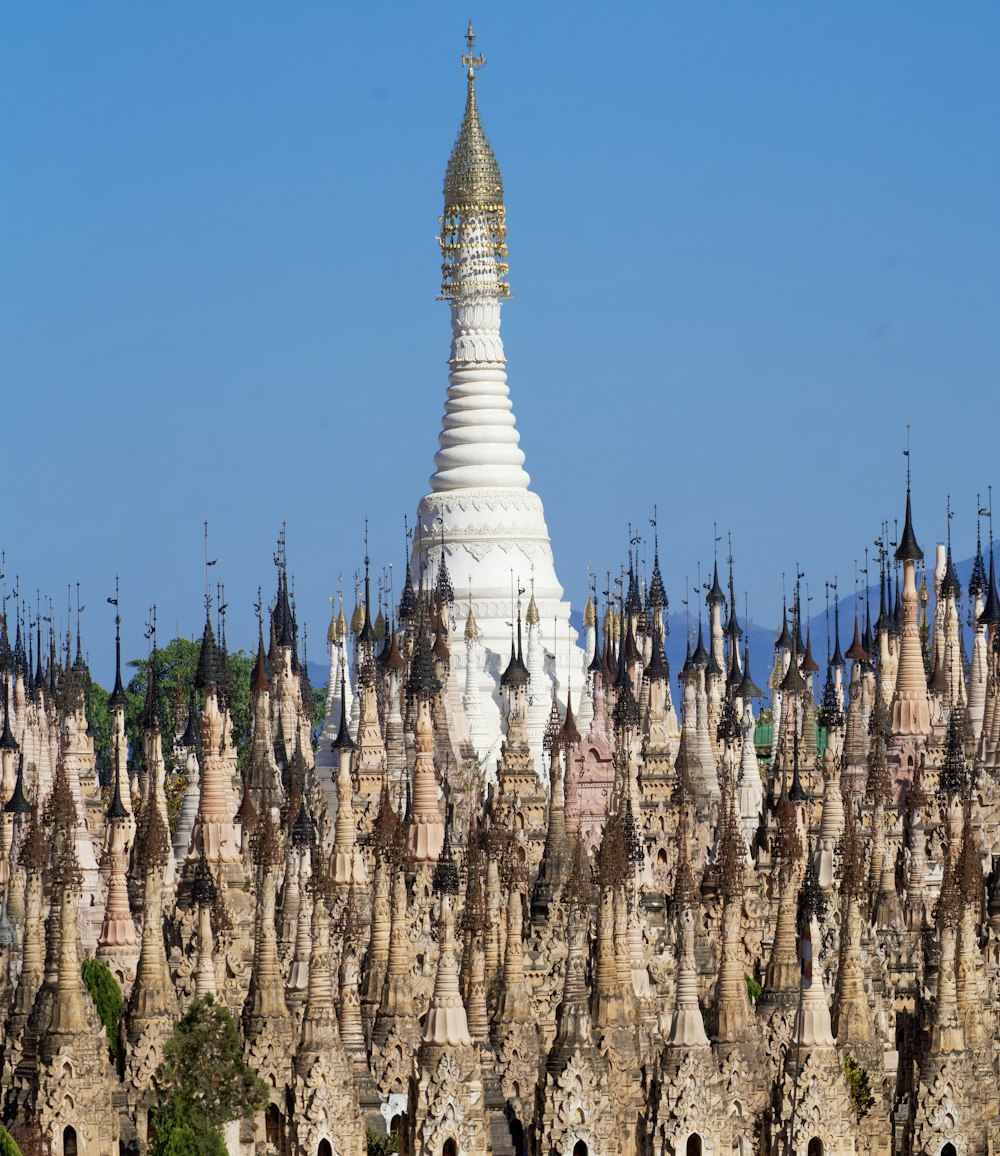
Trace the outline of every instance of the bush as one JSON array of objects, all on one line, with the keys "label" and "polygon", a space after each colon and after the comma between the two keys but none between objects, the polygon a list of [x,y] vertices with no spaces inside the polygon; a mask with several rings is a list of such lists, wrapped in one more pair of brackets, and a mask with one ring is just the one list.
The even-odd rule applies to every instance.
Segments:
[{"label": "bush", "polygon": [[844,1071],[848,1082],[851,1105],[859,1117],[863,1117],[874,1103],[874,1097],[871,1092],[868,1073],[849,1056],[845,1056],[844,1063]]},{"label": "bush", "polygon": [[82,967],[82,977],[100,1018],[105,1027],[110,1050],[113,1056],[117,1054],[119,1024],[123,1010],[124,1002],[120,986],[108,967],[102,961],[92,958],[84,961]]},{"label": "bush", "polygon": [[155,1111],[153,1122],[156,1130],[156,1141],[153,1147],[153,1156],[227,1156],[227,1150],[221,1132],[208,1124],[201,1106],[197,1101],[178,1093],[172,1096]]},{"label": "bush", "polygon": [[744,977],[748,996],[752,1003],[756,1004],[761,999],[762,993],[762,986],[750,975],[745,973]]},{"label": "bush", "polygon": [[367,1156],[388,1156],[399,1152],[399,1144],[397,1135],[391,1135],[382,1136],[370,1129],[366,1131]]},{"label": "bush", "polygon": [[153,1077],[158,1099],[153,1120],[157,1137],[153,1156],[227,1156],[221,1131],[224,1124],[262,1110],[270,1100],[268,1087],[245,1063],[237,1025],[227,1008],[209,996],[193,1001],[165,1047],[163,1061]]},{"label": "bush", "polygon": [[1,1124],[0,1126],[0,1156],[22,1156],[21,1150],[13,1138]]}]

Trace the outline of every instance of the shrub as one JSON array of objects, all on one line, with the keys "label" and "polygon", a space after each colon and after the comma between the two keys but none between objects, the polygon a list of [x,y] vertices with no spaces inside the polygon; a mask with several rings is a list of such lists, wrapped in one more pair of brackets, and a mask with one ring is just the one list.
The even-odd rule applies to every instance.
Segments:
[{"label": "shrub", "polygon": [[844,1063],[844,1071],[848,1082],[851,1105],[859,1117],[863,1117],[874,1103],[874,1097],[871,1091],[868,1073],[849,1056],[845,1056]]},{"label": "shrub", "polygon": [[120,986],[108,967],[102,961],[92,958],[84,961],[82,967],[82,977],[100,1018],[105,1027],[109,1046],[112,1056],[117,1054],[119,1022],[121,1018],[124,1002]]},{"label": "shrub", "polygon": [[748,996],[752,1003],[756,1004],[760,999],[762,995],[762,986],[750,975],[745,973],[744,977]]},{"label": "shrub", "polygon": [[13,1138],[1,1124],[0,1126],[0,1156],[22,1156],[21,1150]]},{"label": "shrub", "polygon": [[370,1129],[366,1131],[367,1156],[388,1156],[399,1152],[398,1136],[392,1135],[382,1136]]}]

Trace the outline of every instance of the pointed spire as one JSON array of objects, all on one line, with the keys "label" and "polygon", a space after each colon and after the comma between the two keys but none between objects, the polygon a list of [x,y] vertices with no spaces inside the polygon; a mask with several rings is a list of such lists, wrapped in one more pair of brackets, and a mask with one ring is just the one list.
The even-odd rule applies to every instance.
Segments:
[{"label": "pointed spire", "polygon": [[802,661],[801,668],[803,673],[813,674],[818,673],[819,667],[812,654],[811,647],[811,629],[807,627],[805,650]]},{"label": "pointed spire", "polygon": [[[114,781],[112,799],[105,817],[110,821],[128,818],[130,814],[122,801],[121,788],[120,760],[116,749],[114,761]],[[151,804],[156,807],[155,801]]]},{"label": "pointed spire", "polygon": [[[830,665],[835,669],[842,669],[845,665],[844,657],[841,650],[839,630],[839,601],[835,601],[834,608],[834,631],[835,645],[833,655],[830,661]],[[855,621],[855,637],[857,637],[857,627]]]},{"label": "pointed spire", "polygon": [[800,671],[797,654],[793,646],[787,669],[780,684],[781,691],[785,694],[797,694],[803,692],[807,687]]},{"label": "pointed spire", "polygon": [[15,816],[15,821],[18,816],[22,817],[31,813],[32,808],[24,793],[24,764],[23,753],[18,758],[17,774],[13,791],[11,796],[3,806],[3,812]]},{"label": "pointed spire", "polygon": [[703,627],[702,619],[699,613],[697,643],[694,651],[690,657],[691,664],[696,667],[708,668],[710,656],[704,644]]},{"label": "pointed spire", "polygon": [[749,637],[747,636],[744,642],[743,671],[743,677],[736,692],[745,704],[752,698],[760,698],[762,693],[760,689],[754,681],[750,672],[749,647]]},{"label": "pointed spire", "polygon": [[859,637],[859,622],[857,614],[855,612],[854,623],[854,629],[852,642],[846,653],[846,658],[853,660],[851,661],[866,662],[869,660],[869,653]]},{"label": "pointed spire", "polygon": [[910,561],[914,562],[923,560],[923,552],[917,543],[912,523],[911,498],[908,466],[908,479],[907,484],[904,529],[895,553],[895,560],[903,562]]},{"label": "pointed spire", "polygon": [[706,602],[709,607],[717,605],[721,606],[725,604],[726,599],[719,580],[717,558],[714,563],[712,585],[706,597]]},{"label": "pointed spire", "polygon": [[108,705],[113,708],[126,706],[126,701],[121,669],[121,651],[120,614],[118,610],[118,583],[116,578],[116,595],[115,600],[116,612],[115,616],[116,634],[115,644],[116,664],[114,687],[108,701]]},{"label": "pointed spire", "polygon": [[783,602],[783,615],[782,628],[775,645],[775,650],[792,650],[793,646],[793,639],[788,627],[787,604]]},{"label": "pointed spire", "polygon": [[1000,625],[1000,594],[998,594],[993,551],[991,538],[990,546],[989,573],[987,592],[984,608],[979,620],[980,625],[995,626]]},{"label": "pointed spire", "polygon": [[8,678],[4,676],[2,681],[4,714],[2,734],[0,732],[0,751],[17,751],[19,748],[10,728],[10,699]]},{"label": "pointed spire", "polygon": [[603,675],[605,671],[604,659],[601,642],[601,632],[599,615],[595,597],[594,602],[594,622],[595,638],[594,653],[588,667],[588,673],[593,674],[599,673]]},{"label": "pointed spire", "polygon": [[367,519],[366,521],[366,553],[364,561],[365,572],[364,583],[364,621],[358,636],[358,643],[362,645],[373,646],[376,641],[371,611],[370,586],[370,561],[367,551]]},{"label": "pointed spire", "polygon": [[342,705],[340,721],[338,732],[331,745],[332,751],[350,751],[354,749],[354,744],[349,731],[349,712],[346,708],[346,679],[345,672],[342,666],[341,671],[341,682],[340,697]]},{"label": "pointed spire", "polygon": [[970,575],[968,590],[971,599],[985,595],[987,588],[987,581],[981,545],[981,520],[982,510],[979,504],[979,496],[977,493],[977,541],[975,558]]}]

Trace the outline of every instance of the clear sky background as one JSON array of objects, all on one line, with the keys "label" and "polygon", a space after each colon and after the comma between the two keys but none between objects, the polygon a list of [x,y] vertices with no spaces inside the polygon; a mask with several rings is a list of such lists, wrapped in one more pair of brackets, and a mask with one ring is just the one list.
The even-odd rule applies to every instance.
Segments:
[{"label": "clear sky background", "polygon": [[[738,581],[758,622],[780,618],[780,573],[800,562],[816,590],[836,572],[844,590],[881,517],[902,515],[905,420],[912,420],[916,533],[926,549],[945,533],[945,494],[952,493],[957,556],[973,553],[976,496],[995,476],[1000,374],[1000,148],[1000,8],[994,3],[670,3],[655,5],[496,3],[471,10],[488,64],[479,77],[480,112],[505,176],[513,298],[503,312],[510,381],[532,484],[544,500],[561,580],[577,605],[585,595],[587,561],[602,571],[624,558],[628,520],[642,524],[658,502],[663,569],[674,609],[697,562],[711,560],[714,522],[733,533]],[[111,673],[113,576],[121,574],[127,652],[143,651],[142,620],[155,599],[164,634],[197,632],[203,619],[202,519],[210,519],[215,578],[226,581],[231,644],[250,644],[257,583],[273,590],[272,540],[287,519],[290,564],[314,659],[321,658],[331,592],[360,565],[367,513],[375,562],[404,564],[402,521],[427,489],[446,386],[449,328],[435,240],[445,165],[461,119],[465,88],[459,60],[470,4],[44,3],[14,0],[0,8],[0,371],[4,491],[0,529],[9,583],[53,593],[62,617],[67,582],[83,582],[85,641],[98,677]]]}]

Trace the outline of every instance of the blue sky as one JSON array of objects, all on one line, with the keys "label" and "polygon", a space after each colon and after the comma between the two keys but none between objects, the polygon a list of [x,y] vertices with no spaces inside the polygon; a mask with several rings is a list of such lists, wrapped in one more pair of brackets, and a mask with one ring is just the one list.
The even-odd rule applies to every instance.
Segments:
[{"label": "blue sky", "polygon": [[[471,10],[488,63],[479,80],[480,112],[505,174],[513,297],[503,316],[511,386],[532,484],[543,497],[566,594],[582,599],[588,560],[603,571],[623,557],[628,519],[641,524],[658,502],[665,578],[675,607],[697,562],[711,559],[713,522],[733,533],[739,581],[759,622],[780,617],[780,573],[799,562],[816,588],[838,572],[843,590],[882,516],[902,515],[904,422],[912,420],[916,525],[925,549],[944,533],[945,494],[953,494],[957,554],[973,552],[975,495],[994,479],[1000,302],[998,6],[991,3],[772,3],[492,5]],[[6,495],[0,529],[9,574],[64,601],[67,582],[83,582],[86,641],[98,676],[107,677],[114,631],[105,598],[120,573],[127,651],[142,649],[142,617],[154,599],[167,634],[200,629],[203,519],[227,587],[231,643],[250,641],[256,585],[273,586],[272,542],[284,519],[300,607],[319,658],[331,591],[359,565],[366,513],[374,559],[402,568],[402,524],[428,485],[446,385],[449,324],[438,290],[437,226],[444,168],[461,116],[465,90],[459,60],[470,5],[267,3],[47,5],[13,1],[0,11],[0,374]]]}]

